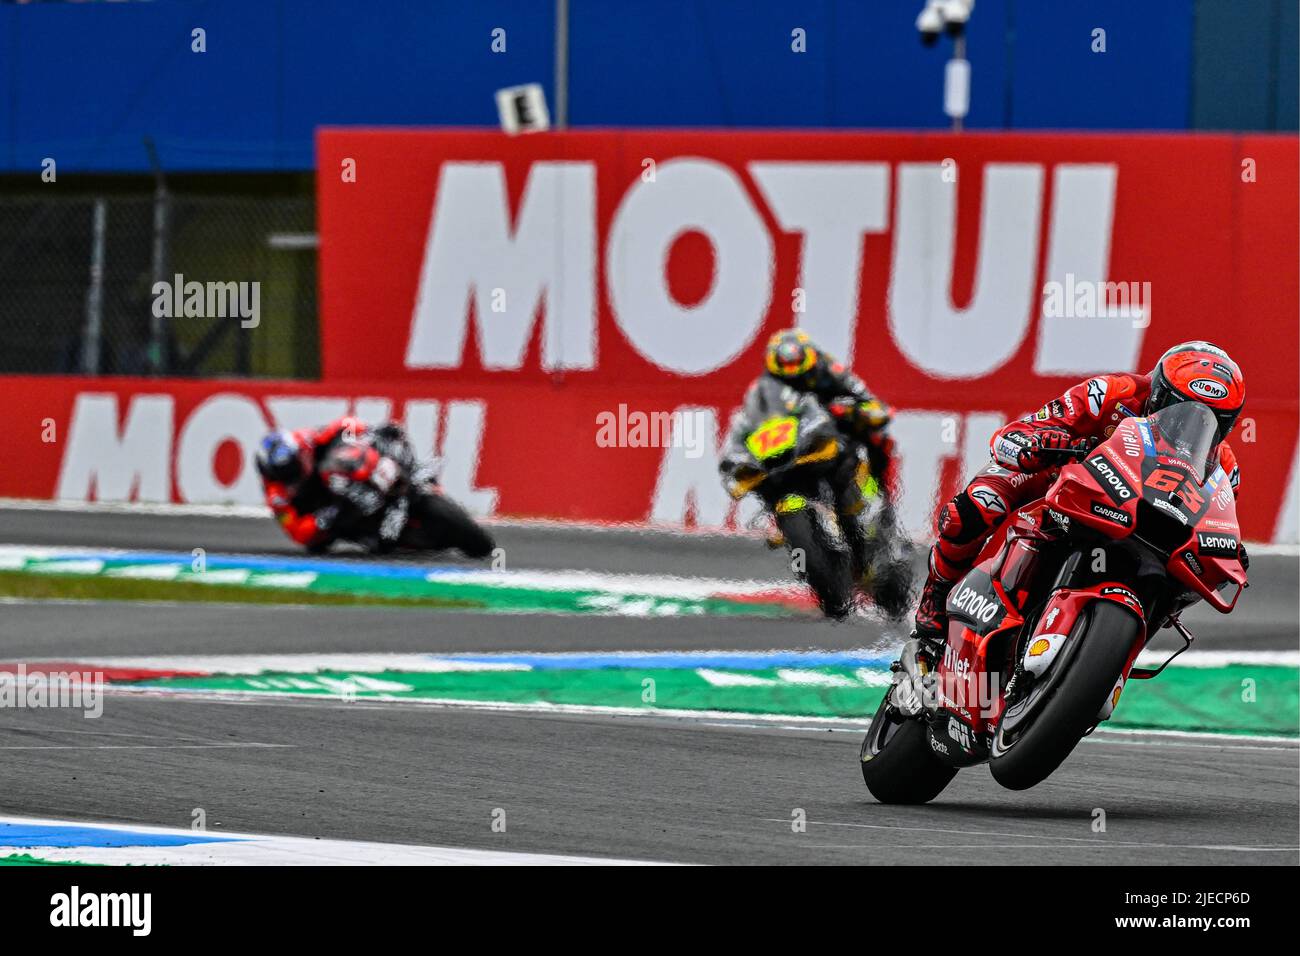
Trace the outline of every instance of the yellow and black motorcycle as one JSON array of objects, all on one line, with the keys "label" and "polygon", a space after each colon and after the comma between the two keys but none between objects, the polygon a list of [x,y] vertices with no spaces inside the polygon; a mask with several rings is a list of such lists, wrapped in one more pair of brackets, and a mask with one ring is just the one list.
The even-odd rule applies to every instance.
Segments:
[{"label": "yellow and black motorcycle", "polygon": [[886,614],[894,618],[904,613],[910,601],[911,569],[910,543],[897,530],[892,503],[871,473],[863,447],[841,432],[837,423],[816,398],[765,377],[754,383],[734,424],[720,466],[729,494],[738,499],[752,493],[760,498],[775,521],[795,574],[809,585],[823,611],[832,618],[843,618],[853,609],[857,590],[863,589]]}]

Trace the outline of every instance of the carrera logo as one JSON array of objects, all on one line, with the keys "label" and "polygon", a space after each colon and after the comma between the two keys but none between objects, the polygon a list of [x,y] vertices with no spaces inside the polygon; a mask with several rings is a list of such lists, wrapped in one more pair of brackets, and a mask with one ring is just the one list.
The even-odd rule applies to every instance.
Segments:
[{"label": "carrera logo", "polygon": [[1202,555],[1220,557],[1237,557],[1239,553],[1239,542],[1235,536],[1224,534],[1214,534],[1198,531],[1197,538],[1198,549]]},{"label": "carrera logo", "polygon": [[1123,504],[1133,498],[1134,492],[1129,486],[1115,471],[1107,459],[1102,454],[1097,454],[1087,460],[1087,464],[1098,479],[1103,489],[1116,504]]},{"label": "carrera logo", "polygon": [[1220,400],[1226,398],[1228,394],[1228,389],[1224,384],[1214,379],[1202,378],[1191,381],[1188,386],[1189,390],[1195,395],[1212,400]]},{"label": "carrera logo", "polygon": [[1191,550],[1188,550],[1183,553],[1182,557],[1189,567],[1198,575],[1202,574],[1203,568]]},{"label": "carrera logo", "polygon": [[962,613],[975,620],[985,624],[989,624],[1002,609],[1000,602],[984,595],[969,586],[963,586],[956,596],[951,600],[950,609]]},{"label": "carrera logo", "polygon": [[1093,514],[1108,521],[1127,527],[1131,524],[1131,520],[1128,514],[1122,511],[1108,507],[1099,503],[1092,503],[1091,510]]}]

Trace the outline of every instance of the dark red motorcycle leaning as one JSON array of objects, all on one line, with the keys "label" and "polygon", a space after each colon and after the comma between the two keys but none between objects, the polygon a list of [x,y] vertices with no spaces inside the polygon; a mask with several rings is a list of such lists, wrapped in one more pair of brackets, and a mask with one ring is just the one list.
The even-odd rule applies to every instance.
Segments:
[{"label": "dark red motorcycle leaning", "polygon": [[[1028,789],[1051,775],[1082,739],[1113,714],[1127,680],[1153,678],[1194,639],[1179,620],[1179,612],[1201,598],[1223,613],[1231,612],[1247,582],[1233,490],[1217,459],[1218,423],[1208,407],[1188,401],[1148,417],[1126,419],[1105,442],[1064,467],[1043,498],[1019,510],[989,542],[973,569],[951,589],[947,603],[949,626],[944,656],[933,674],[923,674],[911,648],[904,648],[895,682],[878,708],[860,752],[864,779],[873,796],[885,803],[921,803],[937,797],[960,768],[988,761],[994,779],[1009,789]],[[1161,627],[1174,627],[1184,644],[1156,669],[1135,668],[1137,656]],[[895,701],[921,698],[920,714]],[[899,692],[903,680],[914,693]]]}]

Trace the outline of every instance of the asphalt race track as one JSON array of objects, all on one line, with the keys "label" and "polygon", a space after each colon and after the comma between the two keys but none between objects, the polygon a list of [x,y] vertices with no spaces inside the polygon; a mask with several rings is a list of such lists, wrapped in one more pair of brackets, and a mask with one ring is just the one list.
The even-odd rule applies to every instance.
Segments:
[{"label": "asphalt race track", "polygon": [[[500,710],[328,700],[204,701],[115,696],[92,728],[70,710],[0,711],[0,746],[6,767],[0,814],[188,827],[194,808],[205,808],[209,829],[365,841],[692,863],[1296,864],[1300,825],[1297,749],[1291,742],[1116,734],[1089,738],[1050,780],[1025,794],[1001,790],[982,767],[963,772],[935,804],[918,808],[881,807],[867,795],[857,766],[861,725],[811,727],[777,721],[541,714]],[[193,654],[655,650],[843,649],[882,645],[892,639],[872,624],[833,625],[815,620],[485,615],[415,610],[8,602],[0,610],[0,659]],[[713,537],[502,526],[495,530],[509,566],[780,580],[784,561],[757,542]],[[269,519],[5,510],[0,513],[0,543],[246,553],[294,554]],[[1256,556],[1251,587],[1230,619],[1202,609],[1186,616],[1201,648],[1297,649],[1296,557]],[[492,832],[497,809],[508,815],[507,832]],[[1106,832],[1093,832],[1096,809],[1105,810]],[[807,815],[806,832],[790,826],[799,811]]]}]

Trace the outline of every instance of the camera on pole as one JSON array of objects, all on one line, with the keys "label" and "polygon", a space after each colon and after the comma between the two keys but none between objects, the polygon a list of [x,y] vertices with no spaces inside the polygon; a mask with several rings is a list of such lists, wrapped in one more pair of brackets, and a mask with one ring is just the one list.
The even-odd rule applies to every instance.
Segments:
[{"label": "camera on pole", "polygon": [[930,46],[936,44],[941,33],[945,32],[955,39],[964,35],[965,28],[974,7],[975,0],[928,0],[916,20],[916,27],[924,44]]},{"label": "camera on pole", "polygon": [[946,33],[954,39],[953,55],[946,66],[944,88],[944,112],[951,118],[953,131],[960,131],[969,109],[970,79],[970,65],[965,56],[966,27],[974,8],[975,0],[927,0],[915,23],[924,46],[935,46],[941,33]]}]

